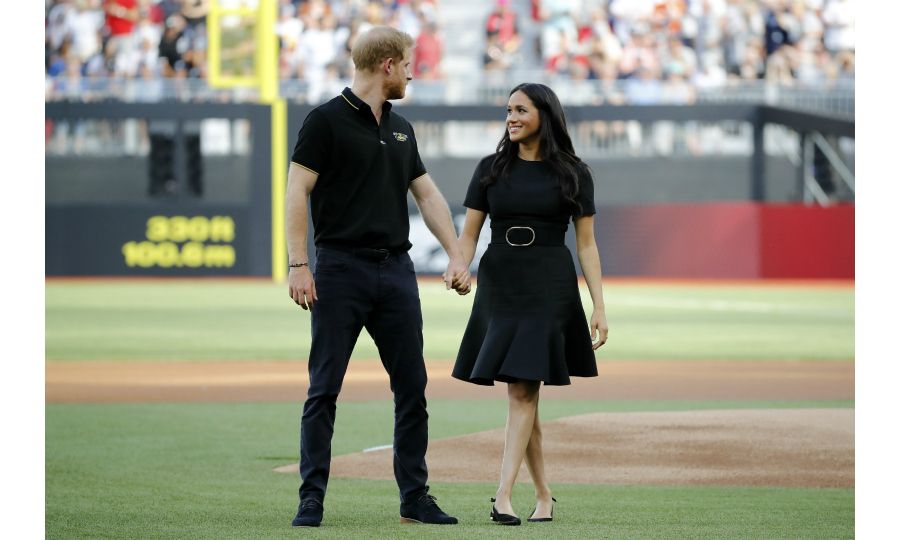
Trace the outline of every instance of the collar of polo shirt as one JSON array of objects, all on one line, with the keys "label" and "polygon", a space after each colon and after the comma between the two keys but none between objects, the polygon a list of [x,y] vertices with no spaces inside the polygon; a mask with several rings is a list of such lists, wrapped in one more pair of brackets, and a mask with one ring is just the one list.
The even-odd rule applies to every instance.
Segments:
[{"label": "collar of polo shirt", "polygon": [[[372,114],[370,106],[353,93],[349,87],[345,87],[341,94],[344,99],[351,107],[360,112]],[[392,105],[389,101],[385,101],[382,106],[382,116],[390,112]]]}]

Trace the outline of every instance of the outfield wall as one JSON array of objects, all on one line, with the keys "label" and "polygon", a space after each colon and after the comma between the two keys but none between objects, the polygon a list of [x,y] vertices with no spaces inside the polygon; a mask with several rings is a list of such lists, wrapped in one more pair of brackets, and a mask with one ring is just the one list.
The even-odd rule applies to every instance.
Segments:
[{"label": "outfield wall", "polygon": [[[49,276],[272,276],[274,269],[283,270],[276,231],[284,230],[273,208],[283,209],[280,192],[272,190],[272,116],[268,106],[243,104],[148,103],[46,103],[47,143],[45,155],[45,273]],[[658,155],[656,145],[637,145],[624,154],[588,144],[585,159],[595,170],[598,211],[596,233],[606,275],[670,278],[813,278],[846,279],[854,277],[854,206],[850,203],[821,208],[785,202],[804,199],[812,165],[803,156],[807,145],[799,144],[800,161],[767,152],[766,127],[787,126],[806,140],[809,133],[854,139],[854,122],[756,105],[735,106],[573,107],[567,110],[576,132],[593,136],[597,127],[627,122],[638,128],[634,134],[653,141],[659,132],[688,133],[728,135],[741,144],[709,153]],[[496,119],[497,107],[409,107],[401,109],[410,120],[418,123],[424,158],[451,206],[460,231],[466,210],[460,205],[473,167],[495,136],[484,125]],[[147,152],[140,145],[160,121],[173,125],[173,191],[149,196]],[[425,226],[410,197],[412,257],[420,274],[440,274],[446,266],[446,255]],[[203,179],[202,195],[185,193],[188,132],[200,124]],[[289,145],[310,107],[294,105],[288,108]],[[574,235],[570,229],[567,240],[574,253]],[[768,143],[784,143],[783,136]]]},{"label": "outfield wall", "polygon": [[854,226],[855,206],[850,204],[824,208],[797,204],[766,204],[737,202],[708,204],[672,204],[602,207],[598,209],[596,233],[606,275],[693,278],[799,278],[854,279]]},{"label": "outfield wall", "polygon": [[[804,205],[738,202],[730,203],[674,204],[599,206],[594,228],[606,276],[733,279],[772,278],[854,279],[854,206],[849,204],[824,208]],[[47,275],[174,276],[243,275],[268,276],[269,260],[266,242],[254,242],[253,238],[267,238],[266,223],[241,207],[219,208],[208,214],[191,207],[170,207],[171,213],[155,208],[75,207],[47,214],[46,264]],[[411,254],[420,275],[439,275],[446,267],[447,257],[418,214],[411,215]],[[489,242],[489,224],[485,225],[473,267]],[[455,207],[453,216],[459,230],[464,220],[464,207]],[[568,228],[567,243],[576,259],[573,227]]]}]

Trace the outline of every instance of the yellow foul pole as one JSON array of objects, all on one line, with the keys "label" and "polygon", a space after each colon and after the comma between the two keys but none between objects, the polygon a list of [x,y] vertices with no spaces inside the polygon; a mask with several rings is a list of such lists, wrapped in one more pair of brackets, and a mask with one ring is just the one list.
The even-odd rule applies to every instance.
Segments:
[{"label": "yellow foul pole", "polygon": [[[260,102],[269,105],[271,109],[271,247],[272,278],[276,281],[285,280],[287,273],[287,257],[286,253],[284,203],[287,172],[287,145],[286,102],[279,97],[279,50],[275,27],[277,20],[278,0],[259,0],[255,9],[241,5],[237,7],[221,7],[221,0],[211,0],[207,19],[209,84],[215,87],[229,87],[244,86],[257,88]],[[237,17],[254,20],[254,74],[250,77],[221,72],[222,17]]]},{"label": "yellow foul pole", "polygon": [[271,167],[272,171],[271,186],[271,196],[272,278],[276,281],[285,280],[287,273],[287,263],[284,210],[287,170],[287,140],[286,103],[279,95],[279,77],[278,40],[274,30],[277,19],[277,0],[260,0],[257,14],[256,35],[256,62],[261,102],[271,105]]}]

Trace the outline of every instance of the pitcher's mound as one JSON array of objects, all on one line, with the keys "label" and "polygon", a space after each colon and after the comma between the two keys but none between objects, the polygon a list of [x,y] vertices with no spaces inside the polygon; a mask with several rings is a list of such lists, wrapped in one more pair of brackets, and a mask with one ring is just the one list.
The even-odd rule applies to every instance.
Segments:
[{"label": "pitcher's mound", "polygon": [[[551,483],[596,483],[609,484],[774,486],[785,487],[854,487],[854,409],[768,409],[670,412],[600,413],[570,417],[543,423],[543,447],[548,478]],[[430,441],[427,456],[430,480],[453,482],[494,482],[498,479],[505,431],[501,428],[470,435]],[[375,479],[393,479],[392,450],[388,448],[334,457],[330,476]],[[297,473],[297,464],[275,469],[280,472]],[[518,479],[531,480],[524,464]]]}]

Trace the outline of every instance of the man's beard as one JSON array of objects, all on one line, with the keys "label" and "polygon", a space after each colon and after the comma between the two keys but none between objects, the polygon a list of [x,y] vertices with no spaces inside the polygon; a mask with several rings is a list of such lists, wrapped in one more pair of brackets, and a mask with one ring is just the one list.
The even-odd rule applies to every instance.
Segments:
[{"label": "man's beard", "polygon": [[401,99],[405,96],[405,92],[406,82],[401,80],[398,83],[388,86],[387,91],[387,100]]}]

